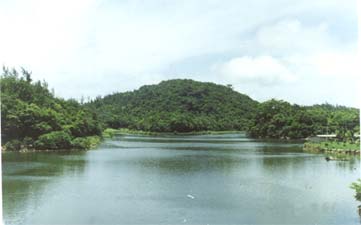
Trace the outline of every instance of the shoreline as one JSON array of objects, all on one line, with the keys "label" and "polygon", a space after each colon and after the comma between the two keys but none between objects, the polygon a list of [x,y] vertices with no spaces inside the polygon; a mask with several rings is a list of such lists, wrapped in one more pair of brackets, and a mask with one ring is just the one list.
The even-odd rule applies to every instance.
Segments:
[{"label": "shoreline", "polygon": [[[343,155],[353,155],[357,156],[358,154],[360,157],[360,147],[355,147],[357,146],[356,144],[350,148],[341,148],[325,147],[325,144],[327,143],[311,143],[307,142],[303,144],[303,149],[305,152],[322,153],[326,154]],[[339,145],[342,143],[335,143]]]},{"label": "shoreline", "polygon": [[18,150],[6,150],[6,148],[5,146],[1,146],[1,153],[18,152],[22,153],[41,152],[66,152],[81,151],[85,151],[97,148],[101,143],[104,139],[103,137],[99,136],[89,136],[85,137],[82,138],[85,138],[88,142],[85,148],[78,148],[58,149],[40,149],[30,148],[27,146],[23,146]]},{"label": "shoreline", "polygon": [[228,131],[202,131],[182,132],[156,132],[137,130],[133,130],[125,128],[116,129],[108,128],[103,131],[102,136],[105,138],[111,137],[114,135],[137,135],[152,136],[156,136],[175,135],[173,136],[180,135],[185,135],[183,136],[190,135],[200,135],[215,134],[213,135],[222,134],[246,134],[246,131],[236,131],[232,130]]},{"label": "shoreline", "polygon": [[116,129],[110,128],[108,128],[104,130],[102,134],[103,138],[111,138],[115,135],[128,135],[151,136],[180,136],[203,135],[211,135],[234,134],[243,134],[248,138],[256,140],[260,140],[270,142],[274,142],[293,143],[302,144],[305,142],[306,138],[301,139],[273,138],[252,137],[248,135],[246,131],[228,130],[230,131],[203,131],[181,132],[151,132],[139,130],[133,130],[125,128]]},{"label": "shoreline", "polygon": [[[129,135],[152,136],[173,136],[210,135],[233,134],[242,134],[247,135],[246,131],[204,131],[182,132],[152,132],[137,130],[133,130],[124,128],[118,129],[107,128],[103,131],[102,136],[91,136],[87,138],[93,137],[91,144],[90,142],[88,148],[81,148],[59,149],[37,149],[24,147],[17,151],[9,150],[1,146],[1,153],[12,152],[30,153],[37,152],[64,152],[85,151],[89,150],[94,149],[100,145],[106,138],[111,138],[116,135]],[[258,138],[254,139],[260,140],[282,142],[299,142],[297,143],[303,142],[303,151],[307,152],[324,154],[341,155],[360,156],[360,149],[359,144],[354,144],[338,142],[322,142],[318,143],[304,142],[304,139],[293,140],[285,139],[276,139]]]},{"label": "shoreline", "polygon": [[27,149],[25,148],[17,151],[11,151],[1,150],[1,153],[15,153],[13,152],[22,153],[38,153],[45,152],[43,153],[58,152],[74,152],[87,151],[95,148],[83,149],[47,149],[43,150],[37,149]]}]

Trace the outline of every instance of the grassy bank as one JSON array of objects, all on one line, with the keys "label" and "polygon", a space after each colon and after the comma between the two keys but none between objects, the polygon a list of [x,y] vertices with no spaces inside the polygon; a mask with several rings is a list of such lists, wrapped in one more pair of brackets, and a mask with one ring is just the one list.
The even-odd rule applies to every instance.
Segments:
[{"label": "grassy bank", "polygon": [[360,145],[357,143],[335,142],[337,141],[327,141],[329,142],[324,142],[316,143],[306,142],[303,147],[304,150],[310,152],[328,153],[331,154],[360,154]]},{"label": "grassy bank", "polygon": [[245,133],[241,131],[204,131],[184,132],[171,132],[173,133],[165,132],[153,132],[137,130],[133,130],[125,128],[117,129],[108,128],[102,132],[104,133],[102,134],[104,138],[108,138],[113,136],[116,135],[125,135],[129,134],[134,135],[147,135],[152,136],[171,135],[196,135],[215,134],[221,134],[240,133]]}]

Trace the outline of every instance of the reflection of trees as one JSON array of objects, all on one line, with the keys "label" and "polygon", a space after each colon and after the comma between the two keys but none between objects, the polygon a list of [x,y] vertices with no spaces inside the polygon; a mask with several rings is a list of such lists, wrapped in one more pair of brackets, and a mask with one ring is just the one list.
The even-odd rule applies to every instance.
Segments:
[{"label": "reflection of trees", "polygon": [[350,155],[352,156],[345,155],[347,156],[342,156],[342,160],[344,161],[336,161],[336,166],[341,169],[353,171],[359,168],[360,162],[360,158],[357,156]]},{"label": "reflection of trees", "polygon": [[259,151],[264,155],[261,159],[262,168],[266,172],[275,173],[276,170],[282,172],[297,169],[302,169],[305,165],[305,159],[306,155],[302,152],[302,148],[297,144],[275,144],[270,146],[270,145],[262,147]]},{"label": "reflection of trees", "polygon": [[261,158],[263,168],[267,171],[272,171],[273,174],[275,170],[276,171],[285,171],[297,169],[302,169],[304,166],[305,162],[305,158],[303,157],[299,157],[292,155],[289,156],[285,155],[277,155],[273,156],[265,156]]},{"label": "reflection of trees", "polygon": [[147,169],[151,169],[158,170],[155,172],[178,173],[190,173],[203,170],[208,171],[228,172],[236,167],[238,168],[246,166],[249,162],[249,160],[230,154],[211,154],[210,152],[204,151],[204,155],[199,152],[195,155],[191,154],[185,154],[166,157],[153,157],[143,158],[136,162],[142,164],[142,168]]},{"label": "reflection of trees", "polygon": [[[289,146],[288,147],[286,143],[284,146],[266,146],[257,151],[264,153],[264,157],[262,157],[262,164],[265,169],[280,170],[296,169],[297,168],[302,169],[302,167],[306,166],[307,160],[304,160],[308,157],[313,157],[313,155],[317,156],[321,156],[321,161],[328,155],[317,153],[307,153],[303,152],[301,147],[297,146]],[[345,155],[343,154],[338,156],[332,154],[332,157],[337,159],[336,161],[328,163],[335,163],[336,166],[341,169],[353,171],[358,168],[360,161],[360,157],[353,155]]]},{"label": "reflection of trees", "polygon": [[5,223],[7,219],[16,220],[10,222],[19,223],[23,219],[20,214],[27,205],[31,202],[38,201],[48,186],[56,180],[65,175],[83,173],[85,165],[84,152],[53,152],[19,153],[15,152],[2,154],[2,173],[3,178],[2,182],[3,200],[3,211]]}]

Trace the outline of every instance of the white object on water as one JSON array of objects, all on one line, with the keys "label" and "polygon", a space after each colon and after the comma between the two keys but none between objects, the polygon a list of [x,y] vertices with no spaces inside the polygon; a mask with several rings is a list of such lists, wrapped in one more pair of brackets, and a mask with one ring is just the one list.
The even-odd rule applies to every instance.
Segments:
[{"label": "white object on water", "polygon": [[189,194],[186,196],[192,199],[196,198],[195,197]]}]

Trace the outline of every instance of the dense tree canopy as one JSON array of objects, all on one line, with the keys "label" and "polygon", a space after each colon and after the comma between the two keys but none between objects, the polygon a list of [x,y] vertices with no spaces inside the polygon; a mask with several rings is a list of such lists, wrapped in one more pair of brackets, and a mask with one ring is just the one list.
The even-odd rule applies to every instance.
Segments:
[{"label": "dense tree canopy", "polygon": [[248,126],[253,114],[255,113],[255,108],[258,103],[247,96],[239,93],[226,86],[189,80],[176,79],[178,80],[172,80],[164,81],[157,85],[152,85],[144,86],[134,92],[119,93],[99,98],[91,102],[88,106],[98,113],[100,120],[107,126],[113,128],[128,128],[148,131],[165,132],[182,132],[212,130],[245,130]]},{"label": "dense tree canopy", "polygon": [[[55,97],[48,89],[47,83],[38,81],[33,83],[30,72],[23,70],[21,75],[15,70],[9,70],[5,67],[1,79],[1,136],[2,144],[9,150],[13,149],[17,150],[21,148],[54,149],[61,149],[74,147],[72,141],[77,137],[84,137],[102,134],[101,130],[95,114],[84,107],[74,100],[65,100]],[[85,148],[86,146],[75,145],[79,147]]]},{"label": "dense tree canopy", "polygon": [[254,137],[279,138],[296,139],[303,138],[318,134],[337,134],[338,138],[343,141],[353,141],[355,138],[355,134],[359,134],[359,109],[351,108],[340,106],[335,106],[328,104],[309,106],[304,107],[297,105],[292,105],[286,102],[273,99],[262,103],[258,107],[253,122],[249,128],[249,134]]},{"label": "dense tree canopy", "polygon": [[288,102],[273,99],[262,103],[258,103],[247,96],[234,91],[231,86],[226,86],[189,80],[176,79],[164,81],[157,85],[149,85],[132,92],[118,93],[99,98],[86,105],[98,114],[105,127],[118,128],[127,128],[146,131],[167,132],[182,132],[212,130],[240,130],[247,131],[251,137],[294,139],[305,138],[317,134],[336,133],[341,140],[354,140],[354,133],[359,133],[359,109],[327,104],[310,106],[292,105]]},{"label": "dense tree canopy", "polygon": [[217,131],[235,130],[246,131],[251,137],[270,138],[295,139],[304,138],[317,134],[336,133],[339,140],[353,142],[360,129],[359,109],[325,104],[321,105],[307,106],[292,105],[288,102],[273,99],[262,103],[258,103],[247,96],[234,91],[231,86],[227,86],[181,79],[164,81],[156,85],[148,85],[132,92],[118,93],[98,98],[85,104],[81,104],[74,100],[65,100],[54,96],[49,90],[46,82],[32,81],[30,72],[23,70],[21,76],[17,71],[5,69],[1,78],[1,135],[2,143],[8,150],[24,148],[51,149],[86,148],[93,144],[89,136],[97,136],[101,135],[102,128],[126,128],[137,130],[159,132],[185,132],[210,130]]}]

